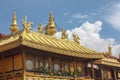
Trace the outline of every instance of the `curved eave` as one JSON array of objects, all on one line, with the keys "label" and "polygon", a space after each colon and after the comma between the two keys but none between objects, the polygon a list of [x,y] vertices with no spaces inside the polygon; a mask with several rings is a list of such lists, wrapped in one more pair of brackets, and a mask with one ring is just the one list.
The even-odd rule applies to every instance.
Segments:
[{"label": "curved eave", "polygon": [[104,57],[102,53],[99,53],[95,51],[91,50],[80,45],[75,42],[66,40],[59,39],[49,36],[37,33],[38,32],[31,32],[33,31],[27,32],[23,30],[20,31],[16,33],[12,34],[11,34],[8,36],[0,40],[1,44],[0,45],[0,52],[6,51],[7,50],[12,49],[21,45],[27,46],[33,48],[46,51],[52,52],[57,54],[61,54],[71,56],[85,58],[92,58],[97,59],[102,58]]},{"label": "curved eave", "polygon": [[55,54],[60,54],[72,56],[76,57],[87,58],[97,58],[95,59],[99,58],[103,58],[104,56],[102,54],[96,53],[85,53],[79,52],[68,50],[62,49],[55,47],[43,44],[40,44],[32,42],[27,41],[23,41],[22,44],[23,45],[34,48],[47,51],[57,53]]},{"label": "curved eave", "polygon": [[120,67],[120,63],[119,62],[115,62],[103,60],[98,60],[94,62],[96,63],[96,64],[109,66]]},{"label": "curved eave", "polygon": [[21,42],[18,40],[14,41],[3,45],[0,45],[0,52],[3,52],[8,50],[11,49],[15,48],[21,45]]},{"label": "curved eave", "polygon": [[55,47],[44,44],[33,42],[28,40],[24,40],[22,41],[18,39],[18,40],[12,42],[4,45],[0,46],[0,52],[6,51],[7,50],[12,49],[21,45],[27,46],[33,48],[46,51],[53,52],[57,54],[61,54],[75,57],[86,58],[92,58],[97,59],[105,57],[101,54],[99,53],[86,53],[74,51],[62,49]]}]

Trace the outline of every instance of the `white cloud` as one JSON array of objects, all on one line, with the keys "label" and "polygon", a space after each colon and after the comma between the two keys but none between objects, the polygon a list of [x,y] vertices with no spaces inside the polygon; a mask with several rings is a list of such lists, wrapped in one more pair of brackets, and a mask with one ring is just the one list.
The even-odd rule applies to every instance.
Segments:
[{"label": "white cloud", "polygon": [[[120,44],[116,44],[116,43],[115,39],[111,38],[108,38],[104,39],[100,37],[100,32],[102,29],[102,22],[100,21],[96,21],[95,23],[91,23],[87,21],[88,22],[83,23],[80,27],[75,28],[71,30],[67,30],[67,32],[69,35],[69,39],[72,40],[73,39],[72,34],[75,33],[81,38],[80,42],[82,46],[83,45],[91,49],[98,51],[103,52],[107,51],[107,48],[109,44],[112,44],[113,50],[113,55],[117,56],[118,54],[119,52],[120,54]],[[61,32],[59,32],[55,35],[60,38],[61,34]]]},{"label": "white cloud", "polygon": [[105,19],[108,23],[112,25],[112,27],[118,30],[120,30],[120,2],[118,3],[116,3],[109,6],[106,10]]},{"label": "white cloud", "polygon": [[79,19],[83,19],[88,17],[88,15],[79,13],[72,15],[73,18]]}]

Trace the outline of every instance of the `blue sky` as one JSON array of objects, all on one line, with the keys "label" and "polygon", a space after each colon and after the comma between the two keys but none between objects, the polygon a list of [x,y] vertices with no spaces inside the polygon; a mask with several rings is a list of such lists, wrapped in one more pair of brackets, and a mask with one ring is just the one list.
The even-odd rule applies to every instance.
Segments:
[{"label": "blue sky", "polygon": [[[55,21],[58,27],[63,27],[67,30],[75,30],[73,29],[78,28],[82,25],[87,22],[91,24],[96,24],[94,23],[98,21],[102,22],[101,26],[101,29],[97,34],[102,41],[102,39],[105,40],[111,39],[115,40],[110,44],[113,44],[115,46],[119,46],[120,42],[120,13],[120,1],[118,0],[1,0],[0,3],[0,27],[1,25],[0,33],[10,34],[9,29],[11,24],[12,16],[13,12],[16,11],[17,15],[17,21],[20,29],[23,29],[21,22],[22,18],[27,15],[29,21],[33,21],[34,24],[33,25],[32,29],[35,30],[40,23],[45,24],[48,22],[49,14],[50,11],[52,11],[55,19]],[[119,50],[117,53],[120,52]],[[120,49],[120,48],[116,48],[119,49]]]}]

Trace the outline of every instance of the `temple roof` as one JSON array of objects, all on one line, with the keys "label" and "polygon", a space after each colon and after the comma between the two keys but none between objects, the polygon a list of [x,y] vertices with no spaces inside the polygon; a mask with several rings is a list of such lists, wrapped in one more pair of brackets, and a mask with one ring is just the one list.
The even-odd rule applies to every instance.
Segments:
[{"label": "temple roof", "polygon": [[86,58],[102,58],[103,56],[103,54],[95,51],[93,50],[91,50],[82,46],[74,41],[71,41],[63,39],[59,39],[55,37],[43,34],[41,34],[37,32],[29,31],[29,32],[25,30],[23,30],[13,33],[11,33],[11,34],[1,39],[0,40],[0,52],[1,52],[17,47],[21,45],[27,46],[33,48],[46,51],[53,52],[57,54],[61,54],[71,56]]},{"label": "temple roof", "polygon": [[100,59],[94,62],[97,64],[102,65],[112,66],[116,67],[120,67],[120,61],[119,63],[118,59],[111,57],[105,57],[101,59]]},{"label": "temple roof", "polygon": [[62,38],[58,39],[52,35],[56,33],[56,28],[55,28],[53,16],[51,11],[50,13],[50,17],[47,25],[46,31],[47,31],[51,34],[46,34],[42,33],[43,28],[44,27],[40,26],[39,25],[38,32],[31,31],[31,27],[33,23],[34,22],[27,22],[27,18],[26,16],[23,20],[22,18],[22,24],[24,28],[24,30],[19,30],[17,25],[16,14],[14,11],[12,22],[12,24],[14,23],[15,25],[16,26],[12,25],[10,31],[12,28],[12,30],[11,34],[8,35],[0,39],[0,52],[3,52],[8,50],[11,49],[21,46],[21,45],[37,49],[51,52],[58,54],[60,54],[70,56],[85,58],[92,58],[96,59],[104,57],[103,53],[97,52],[93,50],[87,48],[80,45],[79,40],[81,39],[75,34],[73,35],[74,39],[73,40],[75,41],[72,41],[68,40],[68,35],[64,29],[62,31]]}]

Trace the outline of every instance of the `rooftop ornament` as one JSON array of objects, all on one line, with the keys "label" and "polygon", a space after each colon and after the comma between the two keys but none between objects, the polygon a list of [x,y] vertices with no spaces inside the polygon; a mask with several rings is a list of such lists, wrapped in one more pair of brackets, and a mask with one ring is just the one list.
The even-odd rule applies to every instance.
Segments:
[{"label": "rooftop ornament", "polygon": [[52,12],[51,10],[49,17],[49,20],[47,25],[46,26],[46,32],[44,32],[48,35],[52,36],[57,32],[55,23]]},{"label": "rooftop ornament", "polygon": [[73,40],[78,43],[81,43],[79,41],[80,39],[78,35],[74,33],[73,36],[74,39]]},{"label": "rooftop ornament", "polygon": [[109,56],[110,55],[112,55],[112,48],[111,44],[109,44],[108,49]]},{"label": "rooftop ornament", "polygon": [[65,32],[67,31],[62,28],[62,34],[61,39],[68,39],[68,34]]},{"label": "rooftop ornament", "polygon": [[16,12],[13,13],[12,21],[10,29],[11,33],[14,33],[18,31],[19,30],[16,17]]},{"label": "rooftop ornament", "polygon": [[37,29],[38,29],[39,34],[40,33],[43,33],[43,26],[44,25],[40,24]]},{"label": "rooftop ornament", "polygon": [[22,26],[23,24],[24,29],[26,32],[30,32],[30,30],[33,24],[33,22],[31,22],[27,23],[27,18],[26,16],[23,20],[22,18]]}]

